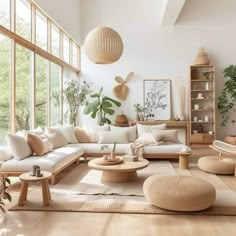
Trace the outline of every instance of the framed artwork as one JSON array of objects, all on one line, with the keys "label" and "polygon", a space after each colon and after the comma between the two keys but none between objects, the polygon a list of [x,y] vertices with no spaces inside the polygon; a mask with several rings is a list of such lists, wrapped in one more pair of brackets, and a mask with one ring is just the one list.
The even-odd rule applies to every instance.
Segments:
[{"label": "framed artwork", "polygon": [[144,98],[145,116],[152,119],[159,120],[169,120],[171,117],[171,81],[169,80],[144,80]]}]

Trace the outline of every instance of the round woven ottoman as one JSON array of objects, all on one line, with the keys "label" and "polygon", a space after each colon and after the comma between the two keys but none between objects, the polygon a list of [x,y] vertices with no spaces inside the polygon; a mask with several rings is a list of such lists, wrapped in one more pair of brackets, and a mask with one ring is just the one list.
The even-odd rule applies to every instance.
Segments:
[{"label": "round woven ottoman", "polygon": [[204,210],[210,207],[214,203],[216,195],[216,192],[213,186],[209,183],[201,179],[196,177],[186,176],[164,176],[154,175],[146,179],[144,183],[143,188],[144,194],[146,198],[152,205],[165,209],[175,211],[183,211],[187,212]]},{"label": "round woven ottoman", "polygon": [[219,174],[234,174],[235,170],[236,162],[236,158],[228,157],[222,157],[220,158],[216,156],[207,156],[200,158],[198,161],[198,167],[202,170],[210,173]]}]

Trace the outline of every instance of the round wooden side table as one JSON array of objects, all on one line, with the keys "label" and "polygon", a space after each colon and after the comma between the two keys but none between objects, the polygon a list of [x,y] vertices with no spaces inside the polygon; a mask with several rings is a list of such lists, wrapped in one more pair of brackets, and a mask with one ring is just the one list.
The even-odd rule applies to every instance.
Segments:
[{"label": "round wooden side table", "polygon": [[40,172],[44,175],[42,177],[38,177],[30,175],[33,173],[29,172],[25,173],[20,175],[19,177],[22,182],[22,185],[20,195],[18,202],[18,206],[22,206],[24,205],[24,201],[28,198],[27,197],[28,186],[30,182],[40,182],[42,186],[42,190],[43,202],[44,206],[48,206],[49,205],[49,201],[51,198],[48,182],[52,175],[52,173],[47,171],[42,171]]},{"label": "round wooden side table", "polygon": [[179,155],[179,169],[189,169],[189,161],[188,159],[191,154],[190,152],[180,152],[176,153]]}]

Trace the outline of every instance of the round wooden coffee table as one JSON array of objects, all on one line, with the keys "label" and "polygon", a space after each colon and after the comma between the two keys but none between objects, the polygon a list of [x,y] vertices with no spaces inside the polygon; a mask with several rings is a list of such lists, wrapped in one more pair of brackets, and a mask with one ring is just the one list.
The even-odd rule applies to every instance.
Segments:
[{"label": "round wooden coffee table", "polygon": [[38,177],[34,176],[31,175],[31,172],[28,172],[20,175],[19,177],[22,182],[22,185],[20,195],[18,202],[19,207],[24,205],[24,201],[28,198],[27,197],[28,184],[34,182],[40,182],[42,186],[43,203],[45,207],[49,205],[49,201],[51,198],[50,192],[48,184],[48,180],[51,178],[52,174],[51,172],[46,171],[42,171],[40,172],[44,175],[42,177]]},{"label": "round wooden coffee table", "polygon": [[93,169],[100,170],[102,171],[102,176],[101,180],[103,181],[115,183],[128,182],[133,181],[137,179],[137,170],[143,169],[149,165],[149,161],[145,159],[141,158],[139,158],[139,160],[134,162],[132,161],[123,161],[122,163],[113,165],[108,165],[106,166],[97,164],[97,159],[94,159],[88,162],[88,166]]}]

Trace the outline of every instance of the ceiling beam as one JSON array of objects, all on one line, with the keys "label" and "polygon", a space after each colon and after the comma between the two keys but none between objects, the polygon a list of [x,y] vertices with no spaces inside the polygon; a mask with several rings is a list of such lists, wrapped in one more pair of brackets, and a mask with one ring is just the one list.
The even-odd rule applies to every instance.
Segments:
[{"label": "ceiling beam", "polygon": [[175,25],[176,22],[186,1],[187,0],[165,0],[165,6],[163,8],[163,12],[161,18],[161,24],[162,26]]}]

